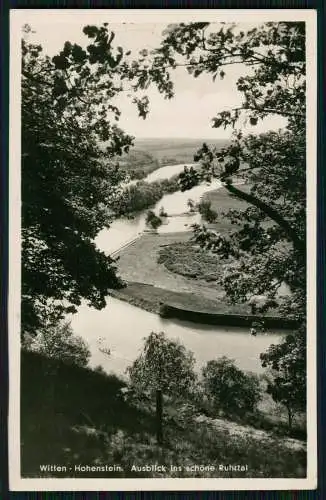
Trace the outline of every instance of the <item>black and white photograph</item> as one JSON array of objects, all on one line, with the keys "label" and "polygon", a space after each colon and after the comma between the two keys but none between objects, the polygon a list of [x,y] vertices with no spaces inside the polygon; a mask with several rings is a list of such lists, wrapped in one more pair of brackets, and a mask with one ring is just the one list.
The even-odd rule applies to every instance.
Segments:
[{"label": "black and white photograph", "polygon": [[10,201],[9,331],[10,399],[9,440],[10,485],[12,490],[179,490],[312,489],[317,486],[316,399],[316,12],[312,10],[179,10],[13,9],[10,13]]}]

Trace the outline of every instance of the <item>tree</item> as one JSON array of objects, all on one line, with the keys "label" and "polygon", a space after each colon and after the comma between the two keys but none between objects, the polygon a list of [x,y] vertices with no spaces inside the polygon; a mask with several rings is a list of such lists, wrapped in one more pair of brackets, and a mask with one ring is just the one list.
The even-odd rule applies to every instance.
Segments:
[{"label": "tree", "polygon": [[[221,111],[213,120],[213,127],[237,127],[249,123],[253,126],[267,116],[276,115],[283,117],[287,122],[282,130],[258,135],[244,135],[236,130],[231,144],[219,150],[203,145],[194,160],[201,161],[202,171],[186,168],[180,177],[181,190],[190,189],[201,181],[217,177],[231,194],[247,202],[249,206],[246,210],[229,212],[227,216],[242,226],[228,235],[217,235],[211,230],[199,235],[202,243],[210,246],[210,250],[230,259],[221,280],[231,301],[245,303],[252,294],[266,294],[273,299],[281,283],[287,283],[295,300],[289,298],[284,305],[284,310],[303,319],[302,296],[305,292],[305,57],[305,24],[301,22],[272,22],[244,31],[235,25],[221,24],[218,30],[208,23],[183,23],[169,27],[159,47],[152,52],[149,70],[139,62],[141,73],[138,85],[144,87],[154,81],[169,99],[173,97],[172,72],[177,66],[184,66],[188,72],[196,78],[205,73],[212,75],[213,80],[225,77],[228,67],[238,63],[243,69],[243,75],[238,78],[236,85],[243,98],[243,105],[231,111]],[[240,189],[233,181],[240,178],[249,189]]]},{"label": "tree", "polygon": [[198,210],[205,222],[211,223],[215,222],[215,221],[217,217],[217,212],[212,209],[211,206],[211,201],[209,200],[202,199],[198,204]]},{"label": "tree", "polygon": [[288,423],[291,430],[294,416],[298,412],[304,412],[306,407],[306,380],[305,369],[306,365],[305,346],[306,341],[304,331],[302,328],[294,335],[292,334],[287,336],[284,342],[278,345],[271,345],[267,351],[261,354],[262,366],[270,368],[270,376],[267,387],[267,393],[271,395],[274,401],[280,403],[286,408],[288,415]]},{"label": "tree", "polygon": [[[24,29],[25,34],[22,44],[22,331],[33,334],[51,318],[53,322],[59,321],[67,312],[74,312],[84,298],[90,305],[99,309],[104,307],[109,288],[118,288],[123,285],[117,274],[114,260],[97,249],[93,241],[98,232],[109,225],[117,203],[121,195],[121,185],[126,173],[118,168],[115,158],[128,150],[133,140],[116,125],[121,112],[112,101],[123,89],[123,80],[129,78],[127,72],[129,65],[122,47],[113,47],[114,34],[105,24],[101,27],[87,26],[82,30],[90,42],[86,49],[66,41],[60,53],[51,58],[42,54],[42,47],[28,41],[31,30],[27,25]],[[141,115],[145,114],[146,101],[134,99]],[[103,152],[103,141],[106,145]]]},{"label": "tree", "polygon": [[187,205],[189,209],[190,212],[195,212],[196,208],[196,206],[195,202],[191,199],[189,198],[187,201]]},{"label": "tree", "polygon": [[181,343],[175,340],[168,339],[163,332],[156,333],[152,332],[145,340],[143,351],[141,354],[127,370],[129,375],[132,387],[143,393],[149,392],[156,395],[156,410],[158,426],[157,438],[159,443],[162,443],[163,439],[162,419],[163,413],[163,394],[173,397],[187,394],[191,389],[196,379],[194,371],[195,360],[192,352],[187,350]]},{"label": "tree", "polygon": [[247,374],[236,367],[234,361],[224,357],[214,360],[208,361],[202,370],[203,383],[207,396],[213,403],[216,410],[223,410],[226,414],[242,416],[249,412],[253,412],[261,398],[261,390],[258,377],[252,374]]},{"label": "tree", "polygon": [[278,303],[274,300],[273,299],[269,299],[266,295],[253,295],[248,302],[251,308],[251,313],[254,315],[258,313],[258,314],[262,314],[271,308],[276,307],[277,307]]},{"label": "tree", "polygon": [[32,351],[37,352],[47,357],[59,360],[65,363],[82,367],[87,366],[91,353],[87,344],[80,336],[75,336],[69,323],[66,322],[55,326],[49,325],[41,330],[31,342],[28,349]]},{"label": "tree", "polygon": [[[138,87],[144,87],[153,81],[168,99],[175,95],[170,76],[175,68],[182,66],[195,78],[207,73],[214,79],[223,79],[231,65],[240,65],[244,72],[236,81],[237,90],[242,94],[242,105],[231,110],[221,110],[212,120],[212,127],[234,127],[233,139],[229,145],[219,150],[203,145],[194,159],[202,163],[202,171],[194,173],[186,169],[180,177],[181,190],[190,189],[201,181],[217,177],[231,195],[247,202],[248,208],[223,214],[240,227],[226,235],[195,226],[194,233],[199,243],[225,260],[225,267],[219,283],[223,286],[230,301],[234,303],[247,302],[252,295],[266,295],[272,305],[279,288],[285,282],[291,293],[279,304],[279,312],[298,321],[305,331],[306,315],[306,138],[305,128],[306,108],[305,48],[305,22],[271,22],[246,30],[239,26],[222,23],[217,30],[213,24],[197,22],[169,26],[159,47],[152,52],[149,70],[140,61],[141,77],[138,81]],[[268,116],[280,116],[284,124],[282,129],[258,135],[245,135],[236,129],[250,123],[252,127]],[[284,358],[292,355],[293,343],[285,339],[274,355]],[[298,348],[294,351],[299,360],[305,359],[305,344],[296,334],[294,342]],[[294,363],[297,378],[302,381],[305,377],[305,363]],[[245,186],[241,189],[235,181],[240,179]]]},{"label": "tree", "polygon": [[159,217],[151,210],[150,209],[147,213],[146,218],[146,225],[147,225],[153,228],[151,229],[157,230],[160,225],[162,225],[162,221],[160,217]]}]

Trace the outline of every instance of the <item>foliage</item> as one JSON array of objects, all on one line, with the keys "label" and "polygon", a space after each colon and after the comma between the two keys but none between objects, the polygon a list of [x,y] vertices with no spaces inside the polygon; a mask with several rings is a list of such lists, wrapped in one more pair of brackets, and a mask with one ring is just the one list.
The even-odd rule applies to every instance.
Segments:
[{"label": "foliage", "polygon": [[170,339],[162,332],[157,333],[153,332],[145,339],[143,352],[141,354],[127,370],[131,381],[132,386],[137,388],[144,392],[160,390],[165,394],[173,396],[188,393],[196,379],[194,368],[195,360],[192,352],[187,350],[179,341]]},{"label": "foliage", "polygon": [[261,398],[261,390],[258,377],[252,374],[244,372],[237,368],[233,360],[224,357],[214,360],[208,361],[202,370],[203,383],[208,397],[213,403],[217,410],[223,410],[226,414],[235,415],[244,415],[249,412],[253,412]]},{"label": "foliage", "polygon": [[168,215],[163,206],[162,206],[159,211],[159,216],[162,217],[167,217]]},{"label": "foliage", "polygon": [[97,373],[105,375],[107,375],[106,371],[105,370],[102,365],[98,365],[94,367],[93,370],[94,371]]},{"label": "foliage", "polygon": [[[143,400],[137,408],[119,396],[125,383],[114,376],[97,373],[92,370],[58,363],[58,370],[45,371],[49,360],[34,353],[22,352],[21,401],[21,435],[22,443],[21,473],[24,478],[40,477],[39,463],[69,464],[73,467],[79,464],[99,465],[112,464],[121,465],[123,473],[107,472],[106,477],[154,477],[156,473],[140,472],[130,473],[131,464],[142,466],[153,463],[164,464],[167,468],[166,477],[217,477],[305,477],[305,451],[288,447],[284,439],[270,435],[263,439],[260,432],[256,434],[249,428],[232,435],[232,423],[224,420],[223,427],[216,426],[216,420],[198,422],[195,418],[187,425],[180,425],[179,416],[182,412],[182,404],[178,400],[172,404],[166,403],[166,422],[165,431],[167,446],[162,449],[155,444],[155,423],[153,411],[149,411],[148,403]],[[231,464],[239,463],[248,464],[248,472],[219,472],[218,467],[220,463]],[[194,464],[216,464],[216,471],[193,473],[185,468]],[[61,476],[103,477],[103,472],[70,472],[68,467],[67,472],[51,474]],[[181,473],[170,469],[171,465],[183,467]],[[54,385],[55,400],[51,390]],[[50,473],[42,473],[43,478]]]},{"label": "foliage", "polygon": [[[200,241],[223,258],[234,256],[233,260],[221,280],[231,301],[235,302],[247,301],[251,294],[267,294],[273,299],[281,283],[287,283],[295,297],[294,301],[287,299],[287,313],[304,320],[301,297],[305,292],[305,63],[305,23],[272,22],[244,31],[235,25],[221,24],[219,29],[208,23],[185,23],[171,26],[166,32],[160,46],[151,53],[152,65],[143,78],[147,83],[152,81],[151,71],[161,65],[161,84],[167,97],[172,97],[173,93],[170,83],[164,87],[164,78],[181,64],[196,78],[203,74],[211,74],[213,79],[224,78],[229,65],[242,64],[243,73],[235,83],[243,98],[242,106],[230,111],[221,111],[213,120],[213,127],[242,126],[247,122],[252,125],[270,115],[282,116],[286,124],[283,130],[257,135],[245,135],[235,131],[234,139],[230,145],[218,150],[204,144],[194,159],[202,163],[202,173],[186,169],[180,177],[181,190],[189,189],[202,180],[218,177],[229,192],[238,198],[247,201],[250,205],[246,210],[232,211],[228,215],[233,221],[241,224],[241,228],[222,236],[211,231],[197,232]],[[251,187],[249,193],[235,185],[233,180],[239,178]],[[267,228],[264,224],[266,219],[273,221]]]},{"label": "foliage", "polygon": [[204,221],[211,223],[215,222],[215,221],[217,217],[217,213],[212,209],[211,205],[211,201],[205,199],[201,199],[197,206],[199,213],[200,213]]},{"label": "foliage", "polygon": [[[96,248],[93,239],[101,229],[109,225],[116,201],[121,195],[121,184],[126,174],[118,169],[115,158],[128,150],[133,140],[116,125],[121,112],[114,104],[114,99],[123,89],[122,80],[126,78],[127,64],[123,48],[113,46],[114,34],[104,27],[86,26],[83,31],[90,42],[85,51],[80,45],[66,42],[60,53],[51,58],[42,54],[42,46],[28,42],[30,28],[25,27],[25,36],[22,42],[22,280],[22,330],[33,334],[48,320],[58,321],[68,312],[75,312],[82,299],[98,309],[104,307],[108,289],[122,286],[117,276],[114,261]],[[135,100],[140,113],[144,114],[146,103]],[[106,142],[105,152],[99,145]]]},{"label": "foliage", "polygon": [[[302,324],[303,332],[306,324],[306,129],[305,125],[306,99],[305,22],[270,22],[244,31],[240,26],[222,23],[219,30],[208,23],[185,23],[170,26],[161,44],[152,54],[152,65],[140,82],[158,81],[167,98],[173,97],[173,87],[167,75],[181,64],[196,78],[205,73],[223,80],[230,65],[240,64],[244,71],[235,83],[242,96],[242,105],[231,110],[222,110],[212,120],[213,127],[234,127],[233,143],[219,150],[203,144],[194,159],[202,164],[202,174],[185,170],[180,178],[181,190],[187,190],[204,180],[217,177],[228,192],[249,204],[245,210],[231,210],[226,216],[238,227],[226,235],[196,225],[194,235],[201,246],[225,259],[227,264],[219,282],[232,303],[247,302],[252,295],[266,295],[272,305],[280,286],[286,284],[291,293],[280,303],[280,312]],[[275,397],[284,401],[289,396],[284,396],[284,384],[291,386],[294,379],[305,381],[305,366],[302,362],[305,357],[305,334],[301,332],[290,341],[286,339],[268,355],[281,366],[294,356],[290,372],[279,369],[271,391]],[[253,126],[268,116],[280,116],[284,124],[282,129],[258,135],[245,135],[235,129],[249,124]],[[235,181],[239,179],[249,187],[249,192],[236,185]],[[302,395],[293,391],[296,404],[301,405]],[[162,75],[152,80],[151,73],[154,68]]]},{"label": "foliage", "polygon": [[253,315],[257,313],[261,314],[265,313],[268,309],[274,308],[278,306],[278,302],[276,300],[268,298],[266,295],[253,295],[250,299],[248,303],[251,307],[251,311]]},{"label": "foliage", "polygon": [[159,226],[162,225],[162,221],[160,217],[159,217],[151,210],[150,209],[147,213],[146,218],[146,225],[150,226],[151,228],[155,230],[158,229]]},{"label": "foliage", "polygon": [[179,187],[181,191],[185,191],[192,188],[200,182],[200,175],[197,170],[193,166],[189,167],[185,166],[184,171],[179,174]]},{"label": "foliage", "polygon": [[208,281],[216,281],[219,279],[219,275],[223,272],[223,268],[219,260],[218,256],[206,252],[192,242],[185,242],[183,243],[175,243],[167,246],[163,246],[159,251],[158,262],[159,264],[163,263],[168,270],[181,275],[191,278]]},{"label": "foliage", "polygon": [[284,342],[278,345],[271,345],[266,353],[261,354],[262,366],[270,368],[270,379],[268,380],[267,391],[272,397],[274,401],[282,404],[287,409],[289,429],[292,427],[293,420],[295,413],[305,411],[306,405],[306,354],[305,346],[306,340],[303,328],[293,336],[293,334],[286,336]]},{"label": "foliage", "polygon": [[191,199],[189,198],[187,201],[187,205],[189,209],[190,212],[195,212],[196,208],[196,206],[195,202]]},{"label": "foliage", "polygon": [[173,177],[167,179],[156,181],[149,183],[145,181],[140,181],[135,184],[128,185],[122,192],[116,207],[116,213],[120,215],[131,215],[153,206],[166,194],[174,192],[179,189],[177,177]]},{"label": "foliage", "polygon": [[81,367],[85,367],[90,359],[91,353],[87,344],[80,336],[75,336],[69,323],[64,323],[53,326],[51,325],[44,327],[32,341],[29,346],[30,351],[36,352],[47,357],[59,360],[67,364],[76,365]]}]

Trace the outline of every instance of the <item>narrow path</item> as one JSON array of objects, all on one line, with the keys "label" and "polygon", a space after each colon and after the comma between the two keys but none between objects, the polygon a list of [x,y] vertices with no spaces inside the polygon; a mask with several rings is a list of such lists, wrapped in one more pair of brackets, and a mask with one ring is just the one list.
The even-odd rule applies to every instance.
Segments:
[{"label": "narrow path", "polygon": [[119,253],[123,250],[127,248],[136,241],[143,235],[143,232],[139,232],[136,236],[132,238],[127,242],[110,254],[111,257],[113,258],[117,257]]}]

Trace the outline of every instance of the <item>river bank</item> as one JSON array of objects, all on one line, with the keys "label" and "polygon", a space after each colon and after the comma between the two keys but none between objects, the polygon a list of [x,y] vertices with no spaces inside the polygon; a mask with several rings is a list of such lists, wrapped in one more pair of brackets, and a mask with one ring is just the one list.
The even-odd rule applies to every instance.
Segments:
[{"label": "river bank", "polygon": [[292,329],[297,326],[293,321],[278,316],[252,315],[247,304],[231,305],[223,301],[218,301],[210,300],[194,294],[184,292],[182,293],[174,292],[155,286],[142,283],[129,282],[124,289],[118,290],[111,290],[109,294],[113,297],[151,313],[157,314],[164,318],[178,319],[195,323],[210,325],[243,327],[250,328],[253,322],[263,322],[266,328],[287,329]]},{"label": "river bank", "polygon": [[[191,225],[202,221],[199,213],[187,214],[189,197],[195,204],[209,191],[215,191],[222,186],[217,181],[210,184],[204,184],[197,186],[186,192],[178,192],[165,196],[154,208],[158,212],[163,205],[168,215],[167,224],[162,225],[155,234],[144,233],[146,226],[146,214],[142,212],[132,220],[121,218],[114,221],[109,228],[99,234],[95,242],[102,251],[117,258],[117,266],[121,277],[127,284],[126,288],[118,291],[112,291],[105,308],[101,310],[94,310],[83,304],[72,319],[72,327],[75,333],[81,336],[89,343],[92,355],[91,362],[93,366],[102,365],[105,371],[118,373],[122,376],[130,362],[141,347],[143,339],[152,332],[164,331],[169,338],[178,339],[195,354],[198,370],[207,362],[216,357],[225,356],[234,359],[240,369],[261,374],[264,370],[261,365],[259,355],[267,349],[271,343],[278,343],[284,335],[280,328],[255,337],[248,336],[248,326],[222,326],[188,321],[187,317],[177,318],[164,318],[159,314],[162,303],[171,305],[182,310],[191,310],[208,314],[248,314],[247,306],[226,304],[224,290],[219,287],[216,279],[209,281],[198,276],[194,278],[170,271],[164,263],[158,261],[160,251],[171,244],[189,242],[192,236]],[[172,165],[157,170],[146,178],[147,182],[154,179],[163,179],[183,170],[183,165]],[[99,349],[99,338],[113,353],[109,359]]]},{"label": "river bank", "polygon": [[151,284],[136,282],[127,282],[127,286],[120,290],[110,290],[110,296],[111,296],[147,311],[156,314],[160,314],[162,304],[168,304],[182,310],[196,311],[208,314],[220,313],[219,314],[227,313],[231,314],[236,312],[244,314],[249,313],[248,307],[242,305],[238,306],[236,310],[230,305],[214,299],[209,299],[204,296],[186,292],[178,292],[156,286]]}]

